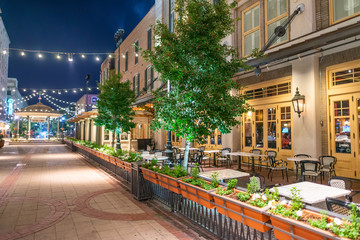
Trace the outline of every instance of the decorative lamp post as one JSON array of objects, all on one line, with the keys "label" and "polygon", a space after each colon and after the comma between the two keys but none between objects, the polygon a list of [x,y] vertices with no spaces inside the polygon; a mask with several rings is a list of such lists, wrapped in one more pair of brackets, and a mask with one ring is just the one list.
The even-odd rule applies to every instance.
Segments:
[{"label": "decorative lamp post", "polygon": [[293,98],[292,97],[292,102],[294,110],[298,115],[299,119],[300,117],[302,112],[304,112],[305,108],[305,96],[300,94],[298,90],[298,88],[296,88],[296,92]]}]

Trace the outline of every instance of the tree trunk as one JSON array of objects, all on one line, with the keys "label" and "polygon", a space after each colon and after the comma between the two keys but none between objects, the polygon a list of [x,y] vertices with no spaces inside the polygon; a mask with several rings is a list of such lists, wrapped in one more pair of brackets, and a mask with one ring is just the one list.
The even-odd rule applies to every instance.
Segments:
[{"label": "tree trunk", "polygon": [[115,144],[115,130],[113,130],[112,135],[112,147],[114,150]]},{"label": "tree trunk", "polygon": [[183,166],[186,170],[187,169],[189,157],[189,151],[190,145],[190,141],[186,140],[185,139],[186,144],[185,142],[185,150],[184,157]]},{"label": "tree trunk", "polygon": [[116,139],[117,141],[116,146],[116,150],[120,150],[121,148],[121,144],[120,133],[116,134]]}]

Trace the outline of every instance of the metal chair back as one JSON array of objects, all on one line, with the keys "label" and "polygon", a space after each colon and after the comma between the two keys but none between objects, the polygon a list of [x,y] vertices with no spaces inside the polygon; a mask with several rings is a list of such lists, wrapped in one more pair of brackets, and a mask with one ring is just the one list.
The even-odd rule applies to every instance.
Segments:
[{"label": "metal chair back", "polygon": [[263,152],[259,149],[253,149],[249,152],[259,155]]},{"label": "metal chair back", "polygon": [[351,210],[352,206],[350,206],[354,203],[343,201],[338,199],[330,198],[326,198],[326,202],[327,208],[329,211],[334,212],[338,214],[349,216],[350,215],[349,211]]},{"label": "metal chair back", "polygon": [[320,162],[316,161],[308,160],[303,160],[305,161],[301,161],[301,164],[302,174],[306,172],[311,172],[318,173],[320,170],[321,165]]},{"label": "metal chair back", "polygon": [[321,156],[320,155],[319,160],[321,163],[323,167],[323,168],[330,169],[330,167],[334,167],[334,164],[335,166],[337,160],[336,157],[330,156]]},{"label": "metal chair back", "polygon": [[311,158],[311,155],[305,154],[297,154],[293,156],[296,157],[302,157]]},{"label": "metal chair back", "polygon": [[231,153],[231,149],[229,148],[224,148],[222,149],[221,150],[221,156],[226,157],[227,155],[227,153]]},{"label": "metal chair back", "polygon": [[350,181],[345,180],[347,179],[340,177],[336,177],[336,176],[329,179],[328,184],[329,186],[341,189],[350,189],[351,191],[352,186],[352,182]]}]

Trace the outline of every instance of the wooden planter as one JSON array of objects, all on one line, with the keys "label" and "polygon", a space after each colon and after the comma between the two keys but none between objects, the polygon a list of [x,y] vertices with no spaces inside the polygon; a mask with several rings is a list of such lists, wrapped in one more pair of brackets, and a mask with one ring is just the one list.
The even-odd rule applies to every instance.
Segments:
[{"label": "wooden planter", "polygon": [[123,161],[124,168],[127,172],[131,172],[131,166],[132,166],[131,162],[129,162]]},{"label": "wooden planter", "polygon": [[184,182],[180,180],[179,182],[181,190],[181,193],[183,197],[200,204],[201,205],[207,208],[212,209],[216,206],[212,203],[214,199],[213,200],[213,195],[209,194],[211,193],[209,192],[214,190],[211,190],[208,191],[202,188]]},{"label": "wooden planter", "polygon": [[[230,197],[214,194],[214,200],[217,205],[216,207],[218,212],[223,215],[227,216],[232,219],[242,223],[248,226],[261,232],[268,232],[271,228],[265,225],[264,224],[270,220],[270,216],[264,212],[270,208],[266,206],[262,208],[257,207],[241,201],[230,198]],[[235,189],[234,194],[241,192]],[[240,216],[241,213],[249,218]],[[252,220],[255,219],[256,221]]]},{"label": "wooden planter", "polygon": [[180,186],[178,180],[180,180],[180,178],[177,179],[169,176],[167,175],[162,174],[158,173],[159,182],[160,186],[161,186],[177,194],[180,194],[181,192]]},{"label": "wooden planter", "polygon": [[158,175],[157,173],[148,169],[141,167],[142,172],[144,179],[145,179],[155,184],[159,184]]},{"label": "wooden planter", "polygon": [[0,148],[4,147],[5,141],[6,140],[1,140],[0,143]]},{"label": "wooden planter", "polygon": [[[277,239],[287,240],[296,239],[291,237],[291,231],[295,235],[305,239],[317,240],[334,239],[347,239],[349,238],[340,237],[335,235],[328,231],[323,230],[319,228],[312,227],[311,225],[294,219],[288,218],[282,217],[284,216],[270,214],[271,223],[274,227],[274,234]],[[321,218],[321,214],[314,212],[306,210],[301,210],[305,213],[306,212],[314,215]],[[332,217],[328,217],[328,222],[332,221]],[[285,233],[277,229],[285,230],[287,233]]]}]

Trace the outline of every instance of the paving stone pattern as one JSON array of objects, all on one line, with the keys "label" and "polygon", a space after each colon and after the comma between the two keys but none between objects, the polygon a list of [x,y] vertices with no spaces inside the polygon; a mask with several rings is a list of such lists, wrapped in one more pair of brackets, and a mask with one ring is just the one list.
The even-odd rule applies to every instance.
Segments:
[{"label": "paving stone pattern", "polygon": [[63,145],[36,145],[28,146],[24,145],[12,146],[7,145],[0,150],[0,240],[9,239],[44,239],[48,240],[57,239],[124,239],[128,240],[135,239],[206,239],[197,235],[194,231],[167,219],[167,215],[152,209],[142,202],[138,202],[110,176],[86,162],[80,155],[72,153]]}]

